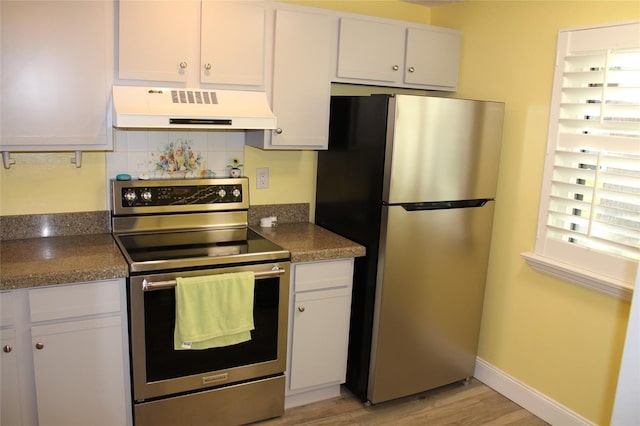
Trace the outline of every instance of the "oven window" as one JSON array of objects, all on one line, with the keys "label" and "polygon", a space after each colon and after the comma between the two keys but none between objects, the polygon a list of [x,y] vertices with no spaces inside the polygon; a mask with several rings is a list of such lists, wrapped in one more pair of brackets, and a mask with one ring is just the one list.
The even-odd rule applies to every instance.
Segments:
[{"label": "oven window", "polygon": [[232,346],[202,350],[173,350],[173,341],[175,321],[175,294],[173,289],[148,291],[144,293],[144,298],[147,380],[150,382],[215,371],[277,359],[279,278],[256,279],[254,298],[254,322],[255,328],[251,333],[251,340]]}]

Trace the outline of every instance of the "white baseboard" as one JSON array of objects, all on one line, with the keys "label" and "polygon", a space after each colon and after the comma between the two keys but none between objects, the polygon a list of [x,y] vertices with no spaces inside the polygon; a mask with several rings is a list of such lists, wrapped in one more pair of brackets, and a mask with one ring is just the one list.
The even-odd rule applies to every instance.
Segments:
[{"label": "white baseboard", "polygon": [[303,392],[293,393],[287,392],[285,396],[285,409],[291,408],[316,402],[340,396],[340,384],[336,382],[336,384]]},{"label": "white baseboard", "polygon": [[536,390],[528,386],[482,359],[477,356],[474,377],[485,384],[545,421],[552,425],[573,426],[595,426],[594,423],[576,413]]}]

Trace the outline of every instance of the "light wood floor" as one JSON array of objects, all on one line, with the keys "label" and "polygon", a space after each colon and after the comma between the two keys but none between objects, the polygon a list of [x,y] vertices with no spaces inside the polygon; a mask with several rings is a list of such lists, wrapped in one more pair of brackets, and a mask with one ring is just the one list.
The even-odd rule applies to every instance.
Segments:
[{"label": "light wood floor", "polygon": [[533,426],[548,425],[545,422],[475,379],[471,379],[470,384],[457,383],[417,395],[367,407],[343,387],[340,397],[286,410],[283,417],[256,423],[260,426],[287,425],[356,425],[360,426],[377,425],[430,425],[516,425]]}]

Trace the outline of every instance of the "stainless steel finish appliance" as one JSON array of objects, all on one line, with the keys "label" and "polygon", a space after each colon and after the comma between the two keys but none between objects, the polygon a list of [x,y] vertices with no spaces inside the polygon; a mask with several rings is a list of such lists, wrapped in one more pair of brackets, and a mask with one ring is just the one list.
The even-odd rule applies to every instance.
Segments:
[{"label": "stainless steel finish appliance", "polygon": [[365,246],[368,256],[356,259],[347,373],[347,386],[364,401],[376,403],[420,392],[468,378],[474,371],[491,235],[501,142],[504,105],[500,103],[405,95],[375,95],[367,97],[332,97],[329,150],[318,153],[316,223]]},{"label": "stainless steel finish appliance", "polygon": [[[112,181],[112,221],[114,237],[128,262],[130,274],[127,282],[134,423],[138,425],[232,425],[243,424],[281,415],[284,410],[284,396],[290,257],[288,252],[247,227],[248,193],[248,180],[244,178],[232,179],[159,180],[153,181]],[[175,323],[175,288],[178,277],[206,276],[252,270],[255,275],[253,316],[255,327],[248,342],[204,350],[174,350],[173,335]]]}]

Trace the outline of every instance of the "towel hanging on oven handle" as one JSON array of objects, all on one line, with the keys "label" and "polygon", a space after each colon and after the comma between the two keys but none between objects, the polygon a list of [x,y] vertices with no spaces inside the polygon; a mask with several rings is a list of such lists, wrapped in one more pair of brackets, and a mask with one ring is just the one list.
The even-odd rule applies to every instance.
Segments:
[{"label": "towel hanging on oven handle", "polygon": [[[149,291],[165,289],[176,287],[177,283],[176,280],[160,281],[153,282],[149,281],[145,278],[142,282],[142,291]],[[255,272],[254,275],[256,279],[268,278],[284,274],[286,270],[276,265],[270,271],[260,272]]]}]

